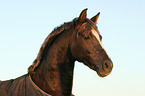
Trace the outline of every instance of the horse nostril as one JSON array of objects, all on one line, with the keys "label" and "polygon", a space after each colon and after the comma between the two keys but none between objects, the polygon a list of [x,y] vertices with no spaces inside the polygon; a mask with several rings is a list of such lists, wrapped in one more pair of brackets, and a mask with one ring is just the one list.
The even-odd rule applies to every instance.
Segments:
[{"label": "horse nostril", "polygon": [[107,68],[108,68],[108,66],[106,62],[105,61],[104,67]]},{"label": "horse nostril", "polygon": [[112,69],[113,65],[111,60],[106,60],[103,65],[103,69],[106,70]]}]

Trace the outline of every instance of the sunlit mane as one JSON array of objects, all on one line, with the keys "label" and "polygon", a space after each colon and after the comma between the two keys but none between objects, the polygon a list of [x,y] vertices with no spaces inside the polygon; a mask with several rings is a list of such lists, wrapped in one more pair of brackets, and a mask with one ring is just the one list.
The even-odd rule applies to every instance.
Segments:
[{"label": "sunlit mane", "polygon": [[74,23],[77,19],[76,17],[73,21],[65,23],[59,27],[55,28],[48,36],[45,40],[41,47],[37,57],[34,61],[32,65],[28,68],[28,73],[31,74],[38,65],[39,65],[42,58],[42,56],[46,47],[47,46],[51,46],[52,43],[55,38],[59,35],[65,30],[67,30],[73,23],[74,25]]}]

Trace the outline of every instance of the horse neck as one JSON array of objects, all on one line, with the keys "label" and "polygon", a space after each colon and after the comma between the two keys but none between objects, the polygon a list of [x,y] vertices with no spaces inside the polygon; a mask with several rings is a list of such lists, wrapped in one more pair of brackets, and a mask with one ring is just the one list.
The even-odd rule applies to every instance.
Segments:
[{"label": "horse neck", "polygon": [[66,30],[66,31],[61,34],[61,35],[57,37],[51,46],[51,47],[46,48],[46,49],[43,55],[43,60],[42,58],[41,63],[35,71],[35,72],[36,73],[31,75],[32,79],[36,85],[46,92],[46,93],[50,94],[54,96],[69,96],[71,94],[72,88],[73,74],[74,66],[74,62],[75,61],[71,60],[71,57],[69,53],[70,51],[68,50],[70,38],[72,37],[72,34],[70,34],[74,32],[66,32],[70,30]]}]

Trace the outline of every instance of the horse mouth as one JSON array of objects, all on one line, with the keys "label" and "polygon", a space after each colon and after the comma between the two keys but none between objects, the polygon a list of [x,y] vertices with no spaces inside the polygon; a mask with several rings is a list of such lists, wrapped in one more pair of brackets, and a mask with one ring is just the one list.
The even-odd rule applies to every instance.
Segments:
[{"label": "horse mouth", "polygon": [[112,69],[109,70],[111,71],[107,71],[99,70],[99,68],[95,69],[95,70],[100,77],[105,77],[111,73]]},{"label": "horse mouth", "polygon": [[99,72],[98,70],[97,74],[101,77],[105,77],[111,73],[111,71],[107,73],[105,72]]}]

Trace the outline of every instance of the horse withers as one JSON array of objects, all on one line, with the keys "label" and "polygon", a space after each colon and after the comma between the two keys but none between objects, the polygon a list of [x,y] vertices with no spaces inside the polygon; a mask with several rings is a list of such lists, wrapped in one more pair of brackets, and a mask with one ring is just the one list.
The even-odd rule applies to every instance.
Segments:
[{"label": "horse withers", "polygon": [[79,17],[74,19],[73,21],[65,23],[59,27],[58,27],[51,32],[42,45],[36,59],[33,63],[28,69],[28,73],[18,78],[6,81],[0,81],[0,96],[32,96],[72,96],[72,92],[74,64],[75,60],[83,63],[91,69],[97,72],[100,77],[103,77],[109,75],[113,67],[113,64],[110,58],[104,48],[101,41],[102,40],[102,36],[100,34],[96,25],[100,13],[99,13],[90,19],[86,18],[87,13],[87,9],[84,9],[81,13]]}]

